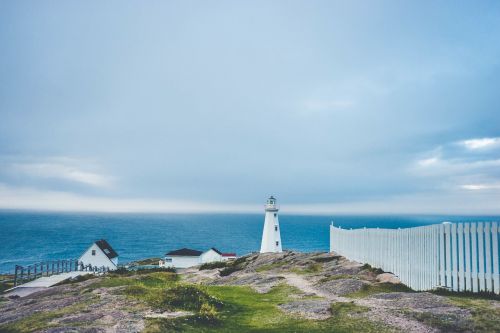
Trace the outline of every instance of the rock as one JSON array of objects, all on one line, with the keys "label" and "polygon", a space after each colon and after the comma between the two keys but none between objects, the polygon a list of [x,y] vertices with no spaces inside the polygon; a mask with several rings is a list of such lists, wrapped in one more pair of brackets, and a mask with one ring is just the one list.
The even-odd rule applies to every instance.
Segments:
[{"label": "rock", "polygon": [[369,283],[360,280],[352,279],[339,279],[337,280],[333,280],[318,284],[319,289],[327,293],[341,296],[355,292],[360,290]]},{"label": "rock", "polygon": [[331,316],[330,305],[330,301],[318,300],[301,300],[279,305],[280,309],[287,313],[296,314],[308,319],[319,319],[321,320],[329,318]]},{"label": "rock", "polygon": [[378,275],[377,274],[376,280],[379,282],[383,283],[400,284],[401,282],[398,277],[391,273],[383,273]]}]

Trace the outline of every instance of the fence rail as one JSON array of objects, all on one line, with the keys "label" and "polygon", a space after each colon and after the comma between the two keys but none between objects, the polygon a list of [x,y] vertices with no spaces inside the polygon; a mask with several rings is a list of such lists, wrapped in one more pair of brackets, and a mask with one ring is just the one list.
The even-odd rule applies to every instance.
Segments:
[{"label": "fence rail", "polygon": [[41,262],[26,266],[16,265],[14,273],[14,287],[41,277],[63,273],[77,271],[86,271],[94,273],[100,273],[107,272],[110,268],[103,266],[101,267],[93,266],[89,264],[86,265],[82,262],[75,259],[68,259],[64,260],[54,260]]},{"label": "fence rail", "polygon": [[380,229],[368,228],[349,230],[331,225],[330,230],[330,250],[355,261],[366,263],[397,275],[402,282],[416,290],[429,290],[441,287],[455,291],[490,292],[500,294],[499,231],[497,222],[459,223],[452,223],[446,222],[442,224],[402,229]]}]

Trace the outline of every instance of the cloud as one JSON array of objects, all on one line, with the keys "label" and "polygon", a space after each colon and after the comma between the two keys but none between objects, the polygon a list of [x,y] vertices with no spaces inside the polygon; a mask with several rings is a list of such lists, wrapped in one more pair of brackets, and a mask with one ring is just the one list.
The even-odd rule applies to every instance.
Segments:
[{"label": "cloud", "polygon": [[430,157],[432,158],[422,159],[417,161],[417,164],[422,167],[429,167],[438,163],[439,163],[439,158],[437,157]]},{"label": "cloud", "polygon": [[490,149],[498,147],[500,147],[500,137],[495,137],[491,138],[479,138],[464,140],[457,143],[469,150],[481,150]]},{"label": "cloud", "polygon": [[500,189],[500,183],[495,183],[491,184],[468,184],[460,186],[462,189],[474,191],[483,190]]},{"label": "cloud", "polygon": [[48,158],[40,161],[18,162],[12,163],[10,166],[12,171],[35,178],[57,179],[82,184],[89,186],[101,188],[106,188],[111,186],[113,182],[112,177],[90,170],[96,166],[84,166],[89,163],[76,159],[64,157],[56,157],[54,158]]},{"label": "cloud", "polygon": [[[86,212],[121,213],[263,213],[261,204],[229,204],[222,202],[183,201],[167,199],[133,198],[115,198],[88,196],[59,191],[43,191],[31,188],[12,187],[0,184],[0,209],[9,209],[51,211]],[[500,208],[497,204],[500,200],[500,193],[491,193],[486,196],[476,195],[472,192],[461,194],[449,192],[439,194],[430,192],[389,197],[377,200],[356,201],[340,203],[304,204],[290,204],[282,203],[280,213],[287,214],[328,215],[339,214],[385,214],[389,213],[400,214],[420,214],[424,213],[433,214],[500,214]]]},{"label": "cloud", "polygon": [[150,213],[213,213],[255,212],[260,211],[262,205],[242,205],[222,203],[213,203],[164,199],[138,198],[114,198],[94,196],[88,196],[61,191],[52,191],[42,190],[26,187],[14,187],[5,185],[0,183],[0,209],[56,211],[98,212],[115,213],[137,213],[141,212]]}]

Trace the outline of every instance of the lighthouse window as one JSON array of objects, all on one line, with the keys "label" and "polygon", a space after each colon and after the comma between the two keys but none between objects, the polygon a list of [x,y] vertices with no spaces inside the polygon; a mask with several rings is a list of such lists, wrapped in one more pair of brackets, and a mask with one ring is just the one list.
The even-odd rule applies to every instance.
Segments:
[{"label": "lighthouse window", "polygon": [[276,241],[276,246],[279,246],[279,241]]},{"label": "lighthouse window", "polygon": [[274,213],[274,217],[278,216],[277,215],[277,213]]},{"label": "lighthouse window", "polygon": [[275,231],[278,231],[278,226],[275,226]]}]

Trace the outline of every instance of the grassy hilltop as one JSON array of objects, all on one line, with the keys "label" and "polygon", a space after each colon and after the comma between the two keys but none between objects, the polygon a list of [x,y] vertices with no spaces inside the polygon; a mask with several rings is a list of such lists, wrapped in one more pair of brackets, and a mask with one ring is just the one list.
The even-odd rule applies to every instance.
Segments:
[{"label": "grassy hilltop", "polygon": [[486,297],[454,294],[446,295],[424,292],[414,292],[396,281],[390,276],[368,266],[363,266],[332,254],[321,253],[307,254],[286,252],[281,254],[249,255],[229,264],[211,264],[176,272],[171,271],[149,270],[135,272],[119,271],[100,278],[92,276],[51,288],[21,299],[4,299],[0,303],[0,332],[59,332],[64,331],[103,332],[107,331],[130,332],[392,332],[402,331],[409,332],[464,331],[491,332],[500,331],[500,302],[494,297]]}]

